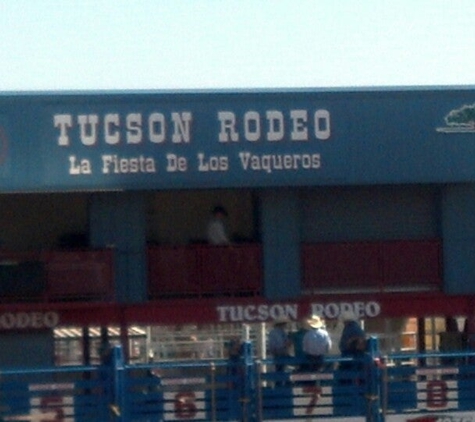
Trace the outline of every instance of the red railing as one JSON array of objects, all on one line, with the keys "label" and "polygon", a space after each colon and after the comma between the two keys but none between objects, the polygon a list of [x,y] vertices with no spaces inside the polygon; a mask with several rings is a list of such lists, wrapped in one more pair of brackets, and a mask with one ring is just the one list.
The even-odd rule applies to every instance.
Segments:
[{"label": "red railing", "polygon": [[0,252],[0,300],[4,302],[29,301],[93,300],[112,300],[114,291],[113,284],[113,250],[79,250],[77,251],[52,251],[33,253]]},{"label": "red railing", "polygon": [[74,299],[87,299],[112,300],[114,295],[113,258],[113,250],[88,250],[86,251],[64,251],[47,253],[45,257],[47,285],[48,287],[47,292],[49,300]]},{"label": "red railing", "polygon": [[375,290],[379,291],[412,290],[438,290],[442,287],[441,244],[440,240],[402,240],[395,241],[357,242],[305,244],[302,247],[303,281],[304,289],[308,291],[355,291]]},{"label": "red railing", "polygon": [[[442,284],[441,243],[439,240],[391,241],[302,244],[303,288],[304,292],[350,292],[413,290],[440,290]],[[261,244],[244,244],[230,247],[220,247],[203,245],[181,246],[156,246],[148,248],[148,291],[150,300],[166,297],[241,296],[256,296],[261,294],[263,281]],[[0,302],[7,303],[25,301],[46,302],[50,301],[81,300],[114,301],[113,250],[72,250],[26,253],[0,252]]]},{"label": "red railing", "polygon": [[148,252],[149,278],[149,295],[151,299],[163,297],[192,296],[217,296],[221,295],[238,296],[254,296],[260,294],[262,281],[261,259],[261,246],[257,244],[246,244],[231,246],[210,246],[204,245],[182,246],[167,246],[149,247]]}]

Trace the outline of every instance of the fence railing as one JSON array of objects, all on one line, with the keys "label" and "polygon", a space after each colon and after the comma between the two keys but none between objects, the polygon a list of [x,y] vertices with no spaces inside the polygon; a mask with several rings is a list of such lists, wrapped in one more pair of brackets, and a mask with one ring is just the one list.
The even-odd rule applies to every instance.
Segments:
[{"label": "fence railing", "polygon": [[18,252],[0,251],[0,302],[46,302],[68,300],[90,300],[109,301],[114,299],[114,291],[113,250],[109,249],[92,250],[47,251],[22,253]]},{"label": "fence railing", "polygon": [[149,247],[148,252],[149,280],[149,295],[151,299],[171,297],[202,296],[256,296],[261,294],[262,286],[262,255],[261,244],[238,244],[231,247],[227,246],[190,245],[184,246],[161,246]]},{"label": "fence railing", "polygon": [[327,358],[324,366],[318,371],[303,370],[304,361],[290,358],[279,361],[278,372],[273,359],[259,359],[254,356],[251,342],[244,342],[241,357],[206,361],[161,362],[136,365],[125,364],[120,346],[112,349],[101,366],[48,368],[24,370],[7,369],[0,372],[0,420],[21,420],[97,422],[114,421],[130,422],[141,421],[241,421],[246,422],[269,421],[301,421],[322,420],[387,422],[408,421],[475,421],[475,353],[396,354],[385,356],[379,355],[376,339],[371,338],[367,353],[360,359]]},{"label": "fence railing", "polygon": [[[304,292],[358,291],[431,290],[439,290],[442,282],[441,259],[441,242],[437,240],[403,240],[399,241],[320,243],[302,245],[302,284]],[[259,296],[263,292],[262,244],[249,243],[223,247],[206,245],[160,246],[150,246],[147,250],[149,299],[222,296]],[[110,249],[85,249],[81,250],[60,250],[23,253],[0,251],[0,303],[27,302],[44,302],[70,300],[99,301],[109,301],[115,298],[114,275],[114,251]]]},{"label": "fence railing", "polygon": [[318,290],[319,292],[328,290],[363,291],[368,290],[382,292],[388,291],[417,290],[439,290],[442,285],[442,244],[440,239],[422,240],[366,241],[344,242],[308,243],[302,245],[303,287],[308,291]]}]

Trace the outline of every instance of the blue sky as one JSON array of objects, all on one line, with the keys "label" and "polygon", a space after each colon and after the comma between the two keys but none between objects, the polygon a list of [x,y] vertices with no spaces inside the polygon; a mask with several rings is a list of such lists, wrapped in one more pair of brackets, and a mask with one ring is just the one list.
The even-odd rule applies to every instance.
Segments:
[{"label": "blue sky", "polygon": [[463,0],[193,0],[0,0],[0,91],[49,90],[116,90],[277,88],[443,85],[475,85],[475,0]]}]

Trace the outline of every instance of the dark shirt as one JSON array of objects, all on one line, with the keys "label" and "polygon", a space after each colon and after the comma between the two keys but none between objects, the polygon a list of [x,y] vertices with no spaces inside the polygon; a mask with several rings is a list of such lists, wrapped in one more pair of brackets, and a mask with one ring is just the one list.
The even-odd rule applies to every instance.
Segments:
[{"label": "dark shirt", "polygon": [[292,333],[291,337],[294,349],[294,354],[296,358],[302,359],[306,356],[303,350],[303,339],[307,330],[305,329],[299,329],[299,330],[293,333]]},{"label": "dark shirt", "polygon": [[365,339],[365,334],[359,323],[356,321],[346,321],[340,340],[339,347],[341,354],[345,356],[359,354],[362,350],[358,347]]},{"label": "dark shirt", "polygon": [[287,334],[283,328],[277,326],[270,330],[268,343],[269,353],[275,357],[278,356],[284,356],[288,355],[289,338]]}]

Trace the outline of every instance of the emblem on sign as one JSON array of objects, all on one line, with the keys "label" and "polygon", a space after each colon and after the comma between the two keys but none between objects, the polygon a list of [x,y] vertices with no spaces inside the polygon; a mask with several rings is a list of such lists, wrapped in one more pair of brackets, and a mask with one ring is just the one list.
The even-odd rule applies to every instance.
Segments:
[{"label": "emblem on sign", "polygon": [[444,119],[446,126],[436,128],[437,132],[448,133],[468,133],[475,132],[475,103],[471,105],[464,105],[459,108],[451,110],[445,117]]}]

